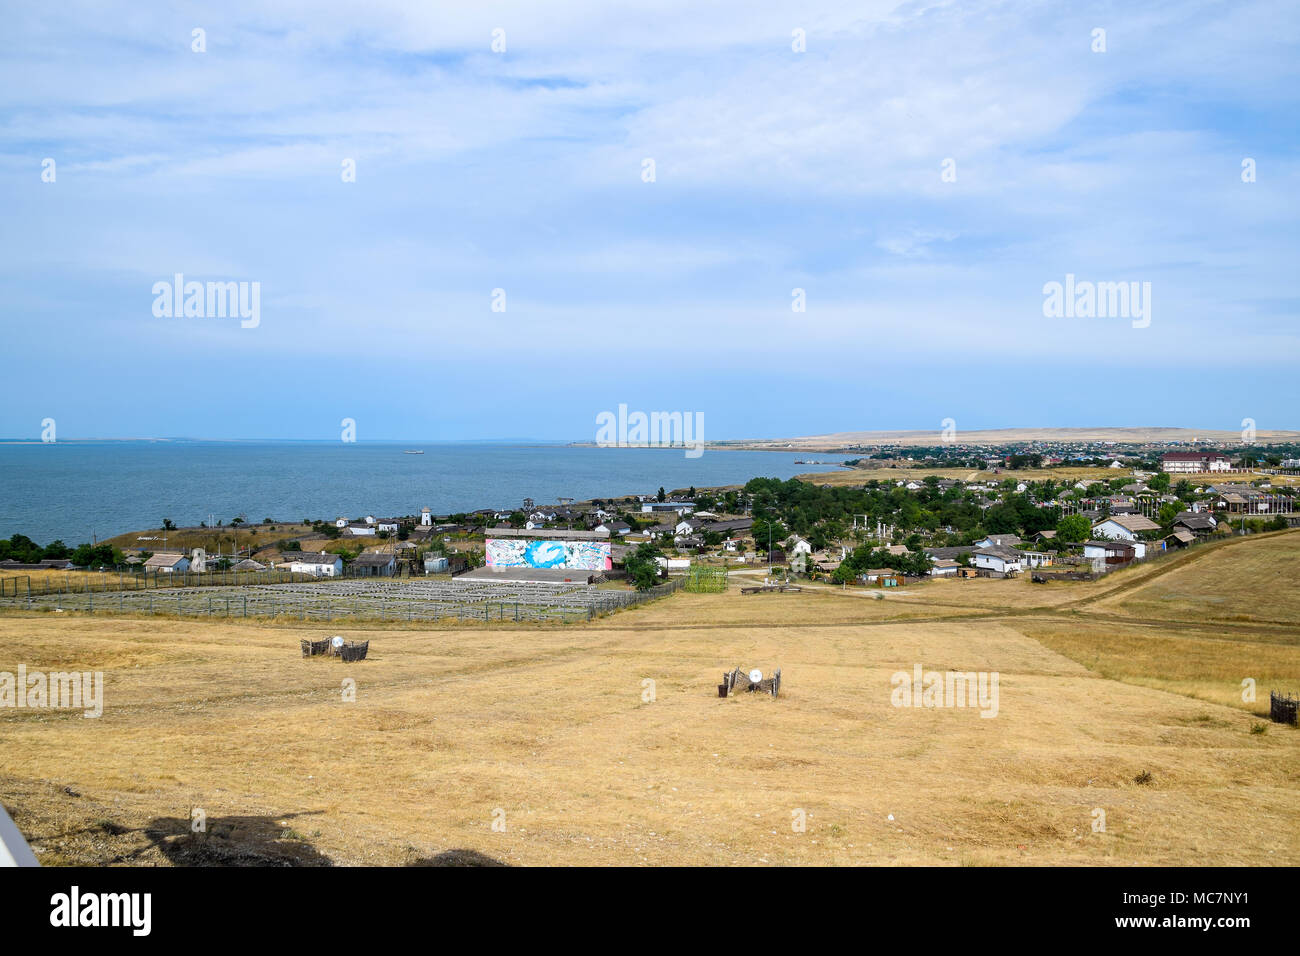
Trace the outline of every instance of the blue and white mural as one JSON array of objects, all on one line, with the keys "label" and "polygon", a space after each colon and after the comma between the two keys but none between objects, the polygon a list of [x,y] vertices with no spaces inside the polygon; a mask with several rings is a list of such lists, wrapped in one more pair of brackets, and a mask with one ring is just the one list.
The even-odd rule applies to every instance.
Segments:
[{"label": "blue and white mural", "polygon": [[511,539],[486,539],[486,560],[489,567],[518,567],[593,570],[608,570],[612,567],[611,546],[609,542]]}]

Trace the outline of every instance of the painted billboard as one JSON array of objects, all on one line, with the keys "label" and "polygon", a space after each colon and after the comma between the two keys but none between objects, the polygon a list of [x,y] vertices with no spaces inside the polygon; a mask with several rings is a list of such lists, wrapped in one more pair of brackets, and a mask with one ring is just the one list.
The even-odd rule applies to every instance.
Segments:
[{"label": "painted billboard", "polygon": [[519,567],[568,569],[598,571],[612,569],[611,544],[606,541],[574,541],[527,539],[490,539],[486,539],[486,564],[491,567]]}]

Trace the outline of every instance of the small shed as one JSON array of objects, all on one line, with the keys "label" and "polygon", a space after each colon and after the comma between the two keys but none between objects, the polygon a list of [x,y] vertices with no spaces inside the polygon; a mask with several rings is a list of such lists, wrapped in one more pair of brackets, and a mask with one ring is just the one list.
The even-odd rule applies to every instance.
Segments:
[{"label": "small shed", "polygon": [[396,557],[394,553],[384,552],[363,552],[351,563],[351,570],[355,576],[378,576],[382,577],[393,576],[396,571]]}]

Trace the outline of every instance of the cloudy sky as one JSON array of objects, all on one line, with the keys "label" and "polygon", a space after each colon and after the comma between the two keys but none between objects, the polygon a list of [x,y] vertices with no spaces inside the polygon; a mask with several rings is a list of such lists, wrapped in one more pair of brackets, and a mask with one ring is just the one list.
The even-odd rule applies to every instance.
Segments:
[{"label": "cloudy sky", "polygon": [[[0,16],[0,245],[5,387],[0,436],[36,438],[49,416],[62,438],[149,436],[338,438],[342,418],[355,419],[358,439],[593,438],[597,414],[619,407],[703,413],[706,438],[767,437],[846,430],[1034,425],[1170,425],[1300,429],[1297,380],[1300,10],[1294,3],[768,2],[266,2],[9,4]],[[155,282],[259,282],[260,320],[155,316]],[[1150,283],[1149,325],[1125,316],[1044,316],[1045,284],[1075,281]]]}]

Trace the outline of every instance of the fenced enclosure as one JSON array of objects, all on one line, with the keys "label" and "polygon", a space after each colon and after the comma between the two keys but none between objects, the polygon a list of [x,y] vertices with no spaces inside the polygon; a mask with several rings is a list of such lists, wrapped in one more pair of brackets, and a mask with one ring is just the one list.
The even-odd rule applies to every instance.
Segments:
[{"label": "fenced enclosure", "polygon": [[157,614],[219,618],[252,617],[326,621],[349,620],[430,622],[448,620],[463,622],[579,622],[680,590],[684,579],[675,579],[645,591],[608,590],[578,583],[504,582],[474,580],[310,579],[276,584],[125,589],[106,592],[94,588],[80,591],[11,589],[0,597],[0,608],[98,613]]},{"label": "fenced enclosure", "polygon": [[726,591],[728,584],[727,569],[720,567],[713,567],[693,564],[684,579],[682,586],[685,591],[692,593],[720,593]]},{"label": "fenced enclosure", "polygon": [[1286,694],[1280,694],[1274,691],[1270,691],[1270,718],[1276,722],[1297,725],[1298,717],[1300,710],[1300,698]]},{"label": "fenced enclosure", "polygon": [[306,658],[316,656],[325,656],[338,658],[345,662],[353,662],[366,659],[370,641],[358,642],[346,642],[338,638],[315,641],[304,639],[300,641],[302,657]]},{"label": "fenced enclosure", "polygon": [[0,576],[0,599],[27,596],[43,596],[57,593],[65,595],[153,590],[171,588],[224,587],[288,583],[303,583],[318,580],[314,575],[283,570],[245,571],[238,572],[227,570],[206,572],[82,571],[49,571],[33,575],[27,574]]}]

